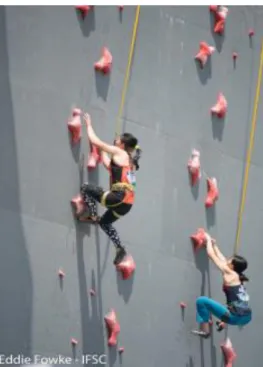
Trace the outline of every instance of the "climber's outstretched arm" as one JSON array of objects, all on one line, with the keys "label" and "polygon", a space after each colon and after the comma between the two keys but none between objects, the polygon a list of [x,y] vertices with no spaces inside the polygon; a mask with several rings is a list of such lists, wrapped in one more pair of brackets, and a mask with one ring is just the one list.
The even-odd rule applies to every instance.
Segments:
[{"label": "climber's outstretched arm", "polygon": [[220,259],[216,254],[214,250],[212,240],[209,234],[206,234],[206,238],[207,240],[206,245],[206,249],[208,257],[211,259],[221,272],[225,274],[230,272],[230,270],[225,260]]},{"label": "climber's outstretched arm", "polygon": [[109,169],[110,165],[110,161],[111,161],[108,155],[109,154],[103,151],[101,151],[101,156],[102,162],[105,168],[108,169]]},{"label": "climber's outstretched arm", "polygon": [[218,247],[215,239],[212,239],[212,243],[214,251],[216,255],[220,260],[225,262],[227,261],[225,257],[219,249],[219,247]]},{"label": "climber's outstretched arm", "polygon": [[87,113],[85,114],[84,115],[84,121],[86,125],[88,138],[91,143],[92,144],[96,146],[103,151],[113,155],[118,155],[122,156],[123,154],[123,150],[122,150],[116,146],[107,144],[100,139],[98,137],[95,133],[92,126],[90,117]]}]

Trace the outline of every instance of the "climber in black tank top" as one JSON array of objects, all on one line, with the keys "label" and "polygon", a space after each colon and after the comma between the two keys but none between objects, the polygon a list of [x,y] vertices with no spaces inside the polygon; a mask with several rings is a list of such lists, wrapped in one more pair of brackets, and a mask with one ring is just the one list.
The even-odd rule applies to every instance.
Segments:
[{"label": "climber in black tank top", "polygon": [[206,249],[208,257],[210,258],[222,273],[223,281],[223,290],[226,296],[226,306],[208,297],[202,296],[197,298],[196,302],[197,322],[200,326],[200,330],[192,330],[193,334],[206,338],[210,337],[210,325],[209,327],[210,313],[216,317],[221,321],[231,325],[238,325],[243,326],[249,323],[252,318],[252,311],[249,304],[249,296],[243,283],[249,280],[243,272],[247,269],[248,264],[246,259],[238,255],[235,255],[227,260],[217,246],[216,241],[211,238],[209,234],[206,234]]}]

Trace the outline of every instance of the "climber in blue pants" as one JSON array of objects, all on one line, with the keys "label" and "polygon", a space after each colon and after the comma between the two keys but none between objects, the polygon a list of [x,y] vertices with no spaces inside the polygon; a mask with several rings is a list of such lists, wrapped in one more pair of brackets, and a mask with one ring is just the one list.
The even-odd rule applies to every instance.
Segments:
[{"label": "climber in blue pants", "polygon": [[197,322],[200,326],[200,330],[192,330],[193,334],[206,338],[210,337],[210,329],[209,324],[210,314],[212,314],[220,320],[228,324],[243,326],[249,323],[252,318],[252,311],[249,305],[249,296],[244,286],[244,282],[249,280],[243,273],[247,268],[248,264],[245,258],[235,255],[229,259],[226,259],[219,249],[215,240],[211,239],[210,235],[206,233],[206,249],[208,257],[211,259],[221,272],[223,277],[223,290],[226,296],[226,306],[210,298],[203,296],[196,299],[196,310],[197,314],[196,318]]}]

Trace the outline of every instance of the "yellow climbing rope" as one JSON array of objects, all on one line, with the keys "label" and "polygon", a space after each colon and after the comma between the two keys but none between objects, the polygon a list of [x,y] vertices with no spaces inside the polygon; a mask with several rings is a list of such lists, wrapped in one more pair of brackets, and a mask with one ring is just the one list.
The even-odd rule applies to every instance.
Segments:
[{"label": "yellow climbing rope", "polygon": [[257,119],[258,107],[260,96],[261,84],[262,80],[263,58],[263,39],[262,41],[260,59],[260,63],[258,73],[257,84],[252,116],[251,127],[249,139],[249,144],[246,157],[246,164],[244,177],[240,204],[238,216],[238,221],[237,226],[236,237],[234,249],[234,254],[237,254],[239,247],[241,230],[242,226],[242,220],[244,209],[246,198],[247,189],[251,159],[252,154],[254,145],[254,139]]},{"label": "yellow climbing rope", "polygon": [[118,115],[115,131],[116,136],[120,135],[121,131],[122,119],[123,110],[125,102],[128,84],[130,75],[130,71],[134,52],[134,48],[136,39],[138,26],[140,11],[140,6],[137,6],[136,11],[133,29],[132,37],[130,45],[128,60],[125,76],[123,88],[121,98],[121,102]]}]

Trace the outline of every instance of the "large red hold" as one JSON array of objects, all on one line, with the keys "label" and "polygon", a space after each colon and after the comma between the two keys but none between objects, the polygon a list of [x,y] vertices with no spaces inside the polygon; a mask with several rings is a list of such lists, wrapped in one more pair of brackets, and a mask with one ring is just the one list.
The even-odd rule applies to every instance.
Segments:
[{"label": "large red hold", "polygon": [[216,178],[207,178],[207,196],[205,202],[205,203],[206,208],[212,207],[218,199],[219,197],[219,192]]},{"label": "large red hold", "polygon": [[206,42],[202,41],[199,45],[199,52],[196,54],[195,59],[195,60],[199,61],[201,69],[202,67],[203,69],[206,63],[207,63],[208,57],[210,57],[215,50],[215,47],[208,45]]},{"label": "large red hold", "polygon": [[83,5],[79,5],[81,6],[75,6],[75,9],[79,11],[80,11],[81,14],[83,18],[85,18],[89,12],[93,7],[94,6]]},{"label": "large red hold", "polygon": [[97,164],[101,162],[101,158],[99,150],[95,145],[91,144],[90,145],[90,153],[87,165],[88,169],[92,169],[96,168]]},{"label": "large red hold", "polygon": [[206,233],[204,229],[202,228],[198,228],[197,232],[194,234],[190,236],[190,237],[192,241],[194,246],[194,250],[196,251],[202,248],[206,243]]},{"label": "large red hold", "polygon": [[120,263],[116,265],[116,269],[122,273],[122,276],[125,280],[131,277],[134,272],[136,268],[136,265],[134,260],[132,256],[131,255],[127,255]]},{"label": "large red hold", "polygon": [[225,24],[228,12],[228,8],[223,6],[212,6],[214,5],[210,6],[210,12],[214,13],[215,24],[214,25],[214,33],[221,35],[224,33],[225,28]]},{"label": "large red hold", "polygon": [[112,309],[104,318],[107,327],[108,333],[108,345],[111,346],[116,346],[117,344],[117,339],[118,335],[120,332],[120,327],[115,311]]},{"label": "large red hold", "polygon": [[73,198],[72,197],[71,203],[75,210],[75,213],[77,216],[81,214],[84,210],[84,202],[82,197],[80,194],[78,195]]},{"label": "large red hold", "polygon": [[228,337],[225,342],[221,344],[221,349],[224,356],[225,367],[231,367],[233,366],[233,362],[236,360],[237,356],[237,355],[232,345],[232,343],[230,339]]},{"label": "large red hold", "polygon": [[226,114],[227,110],[227,105],[228,107],[227,101],[224,95],[220,92],[218,95],[217,103],[210,109],[211,113],[216,115],[219,118],[224,118]]},{"label": "large red hold", "polygon": [[102,51],[102,55],[98,62],[97,62],[94,64],[95,70],[103,72],[105,74],[109,73],[111,69],[113,58],[108,48],[104,47],[103,47]]},{"label": "large red hold", "polygon": [[81,117],[82,112],[80,109],[76,108],[72,110],[72,115],[68,122],[68,130],[69,130],[71,134],[71,138],[72,144],[77,144],[80,140],[82,135],[81,124],[81,120],[80,115]]},{"label": "large red hold", "polygon": [[193,148],[191,157],[188,161],[188,168],[191,179],[191,185],[193,186],[197,184],[201,177],[200,162],[200,153],[198,150],[194,149]]}]

